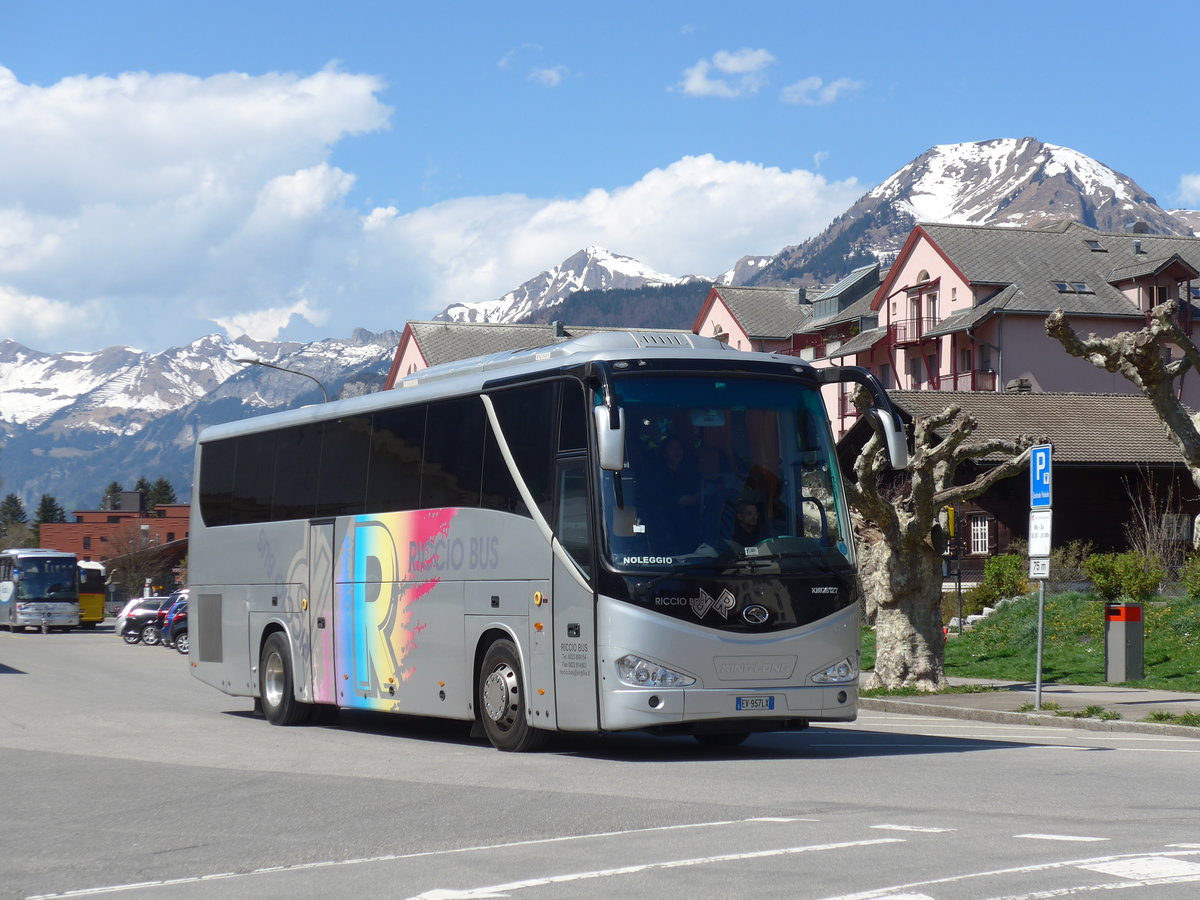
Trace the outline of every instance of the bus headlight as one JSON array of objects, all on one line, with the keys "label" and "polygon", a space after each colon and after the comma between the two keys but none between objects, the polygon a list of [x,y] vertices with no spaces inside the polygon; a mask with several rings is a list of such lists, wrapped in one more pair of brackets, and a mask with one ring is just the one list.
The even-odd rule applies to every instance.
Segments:
[{"label": "bus headlight", "polygon": [[696,684],[696,679],[633,655],[626,655],[616,661],[618,678],[623,684],[639,687],[682,687]]},{"label": "bus headlight", "polygon": [[857,681],[859,677],[859,668],[856,659],[848,657],[833,665],[810,676],[811,680],[820,684],[828,684],[851,683]]}]

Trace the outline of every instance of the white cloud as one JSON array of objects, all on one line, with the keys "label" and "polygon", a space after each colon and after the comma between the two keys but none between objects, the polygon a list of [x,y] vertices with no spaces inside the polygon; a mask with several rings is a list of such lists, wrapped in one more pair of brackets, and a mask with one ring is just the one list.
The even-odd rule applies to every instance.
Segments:
[{"label": "white cloud", "polygon": [[[80,324],[93,320],[100,312],[100,304],[95,302],[76,305],[39,296],[24,294],[0,283],[0,320],[11,334],[21,334],[25,342],[38,338],[52,340],[65,333],[73,335],[82,347],[87,341],[87,334],[79,334]],[[0,339],[9,335],[0,333]]]},{"label": "white cloud", "polygon": [[1179,202],[1192,208],[1200,206],[1200,174],[1190,174],[1181,176],[1179,190]]},{"label": "white cloud", "polygon": [[[863,193],[856,181],[831,182],[814,173],[689,155],[625,185],[603,185],[576,196],[545,198],[513,194],[465,197],[410,211],[387,205],[361,211],[346,203],[355,175],[329,163],[332,146],[347,135],[387,127],[389,111],[375,97],[383,86],[374,78],[328,70],[312,75],[223,75],[206,78],[138,73],[110,78],[72,78],[48,87],[25,85],[0,67],[0,134],[22,134],[26,141],[0,141],[0,334],[46,350],[93,349],[110,343],[158,349],[185,343],[218,327],[259,338],[346,335],[355,327],[398,330],[409,318],[428,318],[452,303],[491,300],[591,243],[605,246],[670,274],[716,274],[747,253],[771,253],[811,236]],[[710,70],[731,81],[758,72],[768,58],[752,50],[713,58]]]},{"label": "white cloud", "polygon": [[232,338],[247,335],[257,340],[272,340],[278,337],[281,331],[291,323],[293,317],[298,317],[316,326],[324,326],[329,320],[328,311],[314,309],[307,300],[303,299],[288,306],[259,309],[224,317],[218,317],[213,320]]},{"label": "white cloud", "polygon": [[787,171],[751,163],[727,162],[708,155],[684,158],[664,168],[653,170],[631,185],[610,190],[595,189],[580,197],[544,201],[515,195],[454,200],[398,216],[378,209],[366,218],[384,256],[409,260],[410,271],[423,271],[428,306],[408,311],[408,318],[427,316],[454,302],[491,300],[584,247],[594,243],[636,258],[666,273],[715,275],[748,252],[772,253],[815,234],[863,192],[857,181],[831,182],[804,170]]},{"label": "white cloud", "polygon": [[546,87],[557,87],[564,79],[569,74],[569,70],[563,65],[546,68],[535,68],[528,76],[529,80]]},{"label": "white cloud", "polygon": [[[743,48],[736,51],[717,51],[710,60],[700,60],[695,65],[684,70],[683,79],[673,88],[691,96],[711,96],[731,98],[756,92],[766,83],[764,69],[776,60],[771,53],[764,49]],[[711,75],[714,69],[724,77]]]},{"label": "white cloud", "polygon": [[[293,303],[312,268],[328,264],[316,250],[339,229],[357,230],[357,219],[340,205],[354,178],[326,163],[331,147],[346,136],[387,128],[390,110],[376,98],[384,86],[377,78],[326,69],[310,75],[226,73],[205,78],[176,74],[127,73],[113,77],[70,77],[48,86],[22,84],[13,72],[0,66],[0,134],[21,134],[21,140],[0,141],[0,281],[10,293],[54,299],[71,307],[102,300],[110,314],[89,324],[93,335],[80,340],[75,332],[65,333],[52,349],[102,342],[152,345],[157,341],[189,340],[216,319],[247,312],[242,297],[255,296],[266,311]],[[39,338],[47,330],[6,315],[1,336],[28,334]],[[53,321],[53,309],[41,309]]]},{"label": "white cloud", "polygon": [[859,90],[864,86],[862,82],[846,78],[840,78],[827,84],[819,76],[811,76],[783,88],[780,97],[784,102],[801,105],[825,105],[836,101],[841,95]]}]

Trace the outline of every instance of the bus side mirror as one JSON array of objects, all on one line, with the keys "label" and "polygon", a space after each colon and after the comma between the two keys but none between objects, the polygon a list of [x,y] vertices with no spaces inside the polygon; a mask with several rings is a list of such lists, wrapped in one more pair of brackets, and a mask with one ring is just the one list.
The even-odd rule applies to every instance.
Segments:
[{"label": "bus side mirror", "polygon": [[619,472],[624,468],[624,448],[625,418],[623,409],[610,410],[607,406],[595,406],[593,413],[599,453],[599,461],[601,468],[608,471]]},{"label": "bus side mirror", "polygon": [[884,442],[887,447],[890,465],[894,469],[904,469],[909,464],[908,451],[905,431],[898,418],[892,411],[878,407],[872,407],[865,412],[871,426]]}]

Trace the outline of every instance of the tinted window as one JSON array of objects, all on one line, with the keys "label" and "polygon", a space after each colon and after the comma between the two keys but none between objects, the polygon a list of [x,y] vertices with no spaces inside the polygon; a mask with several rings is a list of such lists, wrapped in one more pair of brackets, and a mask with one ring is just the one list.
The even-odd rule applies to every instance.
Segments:
[{"label": "tinted window", "polygon": [[529,513],[520,495],[502,456],[497,440],[489,424],[486,431],[483,466],[483,481],[480,505],[484,508],[516,513],[527,516]]},{"label": "tinted window", "polygon": [[557,384],[547,382],[530,386],[497,392],[492,397],[501,428],[522,477],[543,514],[549,518],[553,479],[553,459],[557,437],[556,413],[557,409]]},{"label": "tinted window", "polygon": [[201,515],[205,524],[211,526],[230,525],[231,503],[232,499],[237,445],[236,438],[203,444],[201,452],[199,498]]},{"label": "tinted window", "polygon": [[419,508],[420,492],[420,463],[425,427],[425,407],[419,406],[389,410],[374,414],[370,446],[365,511],[372,513],[393,510],[401,511]]},{"label": "tinted window", "polygon": [[270,519],[275,470],[275,451],[278,431],[242,436],[238,442],[238,455],[230,521],[234,524],[261,522]]},{"label": "tinted window", "polygon": [[355,515],[363,512],[366,492],[368,463],[371,441],[371,418],[360,415],[325,423],[320,472],[316,493],[316,516]]},{"label": "tinted window", "polygon": [[320,470],[322,443],[322,423],[290,428],[277,433],[273,501],[270,507],[272,520],[277,521],[312,517],[315,511],[317,482],[314,474]]},{"label": "tinted window", "polygon": [[561,394],[561,414],[559,432],[559,451],[584,450],[587,446],[587,430],[586,421],[587,410],[582,384],[574,381],[563,382]]},{"label": "tinted window", "polygon": [[482,476],[484,440],[484,412],[481,401],[475,396],[432,404],[428,408],[421,486],[421,508],[458,507],[479,507]]}]

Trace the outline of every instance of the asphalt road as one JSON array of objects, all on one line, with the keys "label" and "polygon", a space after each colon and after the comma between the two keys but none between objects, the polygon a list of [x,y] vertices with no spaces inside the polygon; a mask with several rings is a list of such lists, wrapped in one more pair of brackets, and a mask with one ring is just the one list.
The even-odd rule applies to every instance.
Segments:
[{"label": "asphalt road", "polygon": [[929,898],[936,900],[1062,896],[1131,888],[1134,897],[1191,898],[1200,895],[1200,818],[1196,780],[1200,743],[1190,738],[1080,731],[867,712],[853,725],[755,737],[735,751],[708,752],[689,739],[628,735],[559,737],[545,753],[500,754],[453,722],[345,713],[314,725],[279,729],[252,715],[250,700],[227,697],[189,677],[187,659],[160,647],[128,646],[102,630],[59,635],[0,633],[0,897],[239,898],[421,897],[426,898],[672,897]]}]

